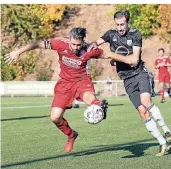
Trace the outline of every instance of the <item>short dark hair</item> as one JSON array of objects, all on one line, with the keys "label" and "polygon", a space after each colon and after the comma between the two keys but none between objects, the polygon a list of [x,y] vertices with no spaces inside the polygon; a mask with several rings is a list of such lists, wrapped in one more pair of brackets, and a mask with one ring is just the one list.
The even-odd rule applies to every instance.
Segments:
[{"label": "short dark hair", "polygon": [[86,28],[78,27],[76,27],[72,29],[71,30],[69,33],[70,37],[73,37],[75,39],[83,41],[83,40],[86,36],[86,31],[87,33]]},{"label": "short dark hair", "polygon": [[161,49],[162,50],[164,54],[165,50],[163,48],[159,48],[158,51],[158,53]]},{"label": "short dark hair", "polygon": [[130,18],[130,14],[128,10],[121,10],[117,11],[114,15],[114,19],[117,18],[117,19],[123,17],[123,15],[126,19],[127,23],[128,23]]}]

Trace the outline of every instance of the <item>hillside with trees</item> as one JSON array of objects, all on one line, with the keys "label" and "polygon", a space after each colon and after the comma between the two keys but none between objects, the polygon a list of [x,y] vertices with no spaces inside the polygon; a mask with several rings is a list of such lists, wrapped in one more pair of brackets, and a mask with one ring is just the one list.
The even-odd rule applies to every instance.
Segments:
[{"label": "hillside with trees", "polygon": [[[158,48],[164,47],[167,55],[171,55],[171,5],[151,5],[153,4],[145,5],[123,5],[125,4],[117,5],[63,5],[33,5],[1,5],[1,17],[2,21],[1,34],[2,38],[1,39],[1,76],[3,81],[14,80],[57,80],[59,68],[58,65],[58,57],[56,56],[56,52],[47,50],[38,50],[25,53],[21,60],[13,65],[6,65],[3,59],[4,55],[11,51],[12,49],[17,48],[34,40],[41,40],[49,38],[55,38],[68,35],[69,30],[73,27],[86,27],[88,32],[87,39],[88,42],[92,42],[98,38],[106,31],[114,27],[113,14],[117,9],[128,9],[131,14],[130,26],[137,28],[142,32],[143,38],[143,51],[142,55],[143,59],[146,63],[146,65],[155,75],[156,71],[154,68],[154,62]],[[115,71],[109,64],[110,60],[92,60],[91,65],[91,72],[94,80],[105,80],[108,75],[112,76],[114,80],[118,78]],[[107,55],[111,55],[107,45],[103,45],[102,47],[105,51]]]}]

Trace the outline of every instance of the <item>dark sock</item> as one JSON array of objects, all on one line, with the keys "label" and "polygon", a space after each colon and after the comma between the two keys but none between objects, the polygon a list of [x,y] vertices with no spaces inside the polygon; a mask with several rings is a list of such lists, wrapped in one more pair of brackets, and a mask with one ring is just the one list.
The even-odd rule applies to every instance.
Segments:
[{"label": "dark sock", "polygon": [[61,122],[59,122],[61,123],[57,125],[55,124],[59,129],[60,130],[66,135],[70,138],[72,138],[74,135],[74,130],[71,129],[66,119],[63,118]]}]

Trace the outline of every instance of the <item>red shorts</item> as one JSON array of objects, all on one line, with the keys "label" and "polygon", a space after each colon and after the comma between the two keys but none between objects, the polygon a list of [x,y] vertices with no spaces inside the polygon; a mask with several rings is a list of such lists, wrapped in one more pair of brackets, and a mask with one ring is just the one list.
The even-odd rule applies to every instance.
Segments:
[{"label": "red shorts", "polygon": [[95,93],[94,86],[91,80],[92,79],[87,79],[75,82],[65,81],[67,80],[60,79],[56,84],[54,90],[54,98],[52,103],[52,107],[58,107],[64,109],[71,108],[74,100],[75,99],[82,101],[83,101],[83,94],[86,92],[90,92]]},{"label": "red shorts", "polygon": [[159,75],[158,77],[159,83],[162,82],[170,84],[170,75]]}]

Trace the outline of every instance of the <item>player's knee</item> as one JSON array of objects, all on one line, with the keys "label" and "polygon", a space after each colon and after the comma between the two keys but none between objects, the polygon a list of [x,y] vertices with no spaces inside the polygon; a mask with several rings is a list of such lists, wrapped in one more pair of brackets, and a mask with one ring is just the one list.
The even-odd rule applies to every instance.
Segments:
[{"label": "player's knee", "polygon": [[145,108],[149,107],[151,104],[151,94],[146,92],[147,93],[143,93],[140,95],[141,103]]},{"label": "player's knee", "polygon": [[150,116],[146,108],[142,105],[137,108],[137,109],[139,112],[140,116],[143,121],[149,118]]},{"label": "player's knee", "polygon": [[160,90],[163,90],[164,86],[165,85],[161,82],[159,85]]},{"label": "player's knee", "polygon": [[146,108],[148,108],[151,104],[151,102],[145,102],[141,104]]},{"label": "player's knee", "polygon": [[62,115],[62,111],[59,109],[60,110],[52,108],[50,116],[50,120],[54,123],[56,123],[54,124],[60,123]]},{"label": "player's knee", "polygon": [[50,118],[53,123],[58,124],[59,124],[59,119],[56,119],[51,116]]},{"label": "player's knee", "polygon": [[52,113],[51,112],[50,119],[51,121],[56,124],[59,123],[60,123],[60,118],[56,116]]},{"label": "player's knee", "polygon": [[170,84],[168,83],[166,83],[166,88],[170,88]]},{"label": "player's knee", "polygon": [[141,104],[146,108],[148,108],[152,103],[151,104],[151,99],[149,98],[150,99],[145,99],[141,101]]}]

